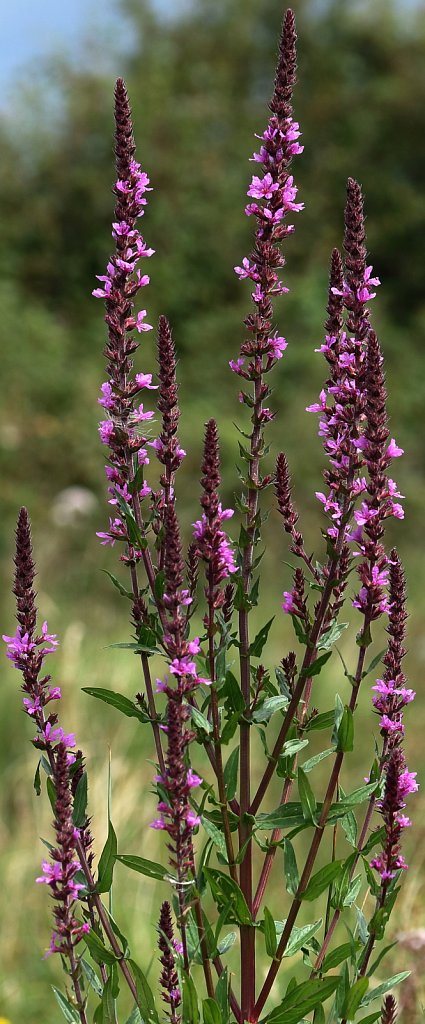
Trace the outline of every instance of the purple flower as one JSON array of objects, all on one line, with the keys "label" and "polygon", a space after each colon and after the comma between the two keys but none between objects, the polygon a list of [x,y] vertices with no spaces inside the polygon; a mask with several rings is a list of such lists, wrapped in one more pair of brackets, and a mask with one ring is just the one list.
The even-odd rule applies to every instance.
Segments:
[{"label": "purple flower", "polygon": [[106,445],[110,444],[114,431],[114,424],[112,420],[102,421],[99,425],[99,431],[101,442]]},{"label": "purple flower", "polygon": [[279,184],[273,181],[272,174],[266,173],[263,179],[253,175],[252,181],[247,193],[250,196],[258,199],[271,198],[274,192],[279,191]]},{"label": "purple flower", "polygon": [[152,384],[152,374],[139,373],[135,375],[135,381],[139,389],[145,388],[150,389],[158,389],[158,386]]},{"label": "purple flower", "polygon": [[401,456],[404,454],[404,450],[397,445],[395,440],[396,439],[392,438],[386,450],[386,454],[387,458],[396,458]]}]

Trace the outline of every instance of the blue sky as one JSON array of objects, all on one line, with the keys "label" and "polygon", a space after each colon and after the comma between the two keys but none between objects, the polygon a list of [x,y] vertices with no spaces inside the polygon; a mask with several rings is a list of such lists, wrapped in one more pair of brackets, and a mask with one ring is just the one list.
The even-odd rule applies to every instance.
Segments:
[{"label": "blue sky", "polygon": [[36,63],[37,59],[56,53],[78,53],[78,45],[83,37],[98,41],[102,37],[106,38],[108,31],[113,33],[113,37],[119,48],[119,36],[126,38],[126,27],[122,17],[117,14],[115,0],[12,0],[1,4],[0,61],[0,87],[7,92],[22,80],[27,78],[28,65]]},{"label": "blue sky", "polygon": [[[0,88],[3,94],[0,98],[0,106],[4,105],[10,90],[28,77],[28,65],[49,54],[61,52],[78,53],[78,42],[83,38],[94,40],[99,46],[99,40],[111,33],[118,50],[128,37],[124,20],[117,11],[116,0],[3,0],[1,7],[0,53]],[[165,13],[175,9],[180,0],[155,0],[156,5]],[[419,0],[399,0],[401,5],[410,6]]]}]

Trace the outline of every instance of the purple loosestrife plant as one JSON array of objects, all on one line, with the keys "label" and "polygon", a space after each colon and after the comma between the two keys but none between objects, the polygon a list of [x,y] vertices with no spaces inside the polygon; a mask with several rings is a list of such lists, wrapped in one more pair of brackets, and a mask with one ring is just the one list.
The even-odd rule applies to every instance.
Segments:
[{"label": "purple loosestrife plant", "polygon": [[[157,812],[150,824],[158,838],[158,862],[144,857],[144,831],[134,852],[119,855],[112,822],[96,872],[87,809],[87,778],[84,758],[49,706],[62,695],[44,672],[44,660],[57,646],[45,623],[37,633],[32,552],[27,513],[22,509],[18,520],[15,586],[18,626],[15,636],[5,636],[9,657],[23,675],[24,709],[33,722],[55,816],[56,843],[39,879],[52,889],[55,926],[50,951],[62,954],[72,988],[57,998],[67,1020],[98,1023],[245,1024],[345,1024],[349,1021],[395,1023],[397,1005],[388,991],[406,976],[401,973],[375,987],[372,980],[386,950],[370,965],[374,948],[383,940],[406,866],[403,851],[407,798],[417,790],[416,773],[408,770],[404,750],[404,710],[414,697],[403,671],[406,614],[404,571],[396,550],[386,551],[387,519],[403,519],[402,496],[390,474],[392,461],[404,453],[388,430],[383,358],[368,308],[380,283],[366,257],[362,188],[348,179],[343,253],[332,251],[324,339],[316,350],[326,358],[326,380],[318,398],[306,410],[317,414],[325,461],[323,490],[317,490],[323,536],[316,556],[307,552],[291,490],[290,468],[284,450],[278,453],[274,473],[268,463],[267,427],[272,419],[270,375],[289,344],[275,321],[273,298],[284,295],[282,246],[295,229],[291,221],[302,209],[290,165],[303,151],[291,101],[296,78],[295,19],[291,10],[284,19],[269,121],[259,138],[245,212],[254,222],[253,250],[234,271],[250,285],[252,305],[244,321],[245,335],[230,368],[239,379],[242,411],[240,487],[232,509],[222,504],[218,426],[212,417],[206,425],[201,470],[201,495],[186,556],[183,541],[188,524],[180,522],[177,471],[186,453],[180,445],[176,352],[170,323],[161,315],[158,327],[158,384],[149,368],[133,372],[139,335],[150,331],[146,309],[136,310],[136,297],[149,282],[139,263],[154,254],[138,230],[151,190],[148,176],[137,161],[129,102],[122,78],[117,81],[115,97],[116,202],[113,225],[114,251],[92,295],[105,301],[107,380],[101,385],[99,437],[107,452],[108,503],[113,507],[108,528],[97,533],[102,545],[116,548],[129,584],[109,574],[115,587],[131,601],[132,641],[125,645],[140,657],[142,687],[134,700],[106,688],[85,690],[153,731]],[[111,890],[116,860],[169,889],[158,908],[155,942],[159,945],[156,980],[148,981],[101,897]],[[281,625],[287,615],[294,629],[294,650],[278,649],[279,663],[273,667],[269,635],[273,620],[252,628],[261,596],[258,545],[265,538],[271,485],[294,560],[292,580],[282,577]],[[370,713],[377,736],[374,761],[352,791],[346,792],[344,764],[354,745],[359,691],[374,672]],[[353,623],[356,655],[343,668],[344,693],[329,710],[321,681],[323,670],[341,672],[333,648]],[[388,630],[387,650],[367,661],[377,621]],[[129,1018],[121,1007],[120,984],[135,1001]],[[161,415],[159,432],[153,432],[154,411],[144,408],[147,392]],[[145,934],[134,938],[138,957],[149,963]],[[164,658],[164,670],[153,682],[150,659]],[[319,731],[327,735],[320,751],[306,749]],[[314,770],[325,758],[330,766],[326,782]],[[272,782],[282,790],[277,807],[270,792]],[[239,515],[239,541],[230,539]]]}]

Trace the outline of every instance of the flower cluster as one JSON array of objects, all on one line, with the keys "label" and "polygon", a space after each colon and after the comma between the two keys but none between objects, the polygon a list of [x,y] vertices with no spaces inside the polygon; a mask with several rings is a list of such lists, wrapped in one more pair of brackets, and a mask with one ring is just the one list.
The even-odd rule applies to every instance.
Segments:
[{"label": "flower cluster", "polygon": [[385,836],[381,853],[371,861],[371,866],[378,871],[383,884],[387,883],[393,879],[397,871],[408,867],[400,851],[400,843],[403,830],[411,824],[410,819],[402,813],[405,806],[405,800],[408,795],[417,791],[416,773],[409,772],[406,766],[404,754],[400,747],[394,747],[391,751],[386,769],[384,795],[378,806],[384,822]]},{"label": "flower cluster", "polygon": [[207,597],[212,603],[212,607],[221,607],[225,598],[225,591],[217,589],[222,580],[227,579],[236,571],[236,566],[234,552],[228,537],[221,525],[235,514],[233,509],[223,509],[219,500],[218,489],[220,485],[219,448],[217,424],[212,418],[206,425],[202,470],[203,474],[201,482],[203,490],[201,500],[203,511],[201,518],[194,523],[194,537],[198,556],[207,563],[208,592]]},{"label": "flower cluster", "polygon": [[[278,271],[286,264],[278,245],[294,231],[294,225],[286,223],[287,214],[302,211],[304,204],[296,202],[297,188],[288,170],[292,157],[302,152],[303,148],[298,141],[300,134],[299,124],[292,118],[291,97],[296,78],[295,25],[293,13],[288,11],[284,21],[274,92],[270,105],[271,116],[265,131],[259,137],[261,144],[259,150],[253,154],[252,160],[262,166],[263,176],[253,175],[247,194],[252,201],[245,208],[246,215],[256,217],[255,248],[250,257],[242,259],[242,265],[234,268],[240,280],[249,279],[253,284],[252,299],[257,311],[246,318],[245,325],[253,337],[242,344],[240,357],[229,362],[232,371],[247,380],[257,380],[259,372],[267,372],[282,355],[287,346],[286,339],[272,330],[272,299],[288,291],[281,281]],[[262,410],[263,421],[273,417],[267,408]],[[240,400],[250,404],[249,396],[241,391]],[[269,390],[263,385],[263,399],[269,395]],[[251,360],[245,368],[245,357]]]},{"label": "flower cluster", "polygon": [[[50,654],[55,652],[58,642],[56,635],[49,633],[47,621],[43,622],[41,633],[37,633],[37,612],[33,585],[35,574],[35,567],[32,555],[31,534],[28,514],[26,508],[21,508],[18,519],[16,532],[15,581],[14,591],[17,599],[17,613],[18,625],[14,636],[3,635],[3,639],[7,646],[7,656],[22,674],[23,680],[22,686],[24,710],[37,725],[37,734],[32,743],[40,750],[51,751],[59,742],[70,748],[75,747],[75,737],[73,733],[65,734],[63,728],[57,725],[58,717],[56,713],[52,712],[46,714],[45,709],[50,702],[61,698],[60,686],[50,686],[51,676],[44,672],[44,660]],[[67,752],[68,764],[75,763],[75,755]]]},{"label": "flower cluster", "polygon": [[[138,266],[140,260],[151,256],[155,251],[147,246],[137,227],[138,219],[144,215],[147,202],[146,193],[150,191],[149,178],[134,158],[135,151],[130,110],[126,90],[122,79],[117,80],[115,98],[117,179],[113,188],[116,198],[115,217],[112,234],[116,244],[115,251],[108,262],[106,275],[97,275],[103,286],[95,289],[93,295],[105,300],[108,337],[105,352],[108,363],[109,379],[101,385],[101,397],[97,400],[109,416],[99,424],[100,441],[109,449],[109,463],[106,467],[106,474],[109,484],[110,504],[121,509],[128,507],[134,515],[134,506],[150,494],[151,490],[143,478],[143,467],[149,463],[144,425],[153,419],[154,413],[138,401],[143,391],[156,389],[150,373],[137,373],[133,379],[131,375],[133,365],[132,356],[138,347],[135,332],[141,333],[153,329],[146,321],[146,309],[134,313],[134,299],[140,289],[149,284],[149,276],[141,272]],[[97,532],[102,544],[114,545],[117,540],[131,543],[126,516],[118,514],[110,518],[109,530]],[[140,551],[133,551],[133,559],[141,558]],[[133,483],[137,475],[137,487]]]},{"label": "flower cluster", "polygon": [[410,819],[401,813],[405,805],[405,797],[418,789],[416,774],[408,771],[401,745],[404,733],[403,708],[415,698],[415,692],[405,686],[406,678],[401,664],[406,652],[404,645],[406,616],[405,605],[405,579],[402,565],[395,548],[390,555],[389,574],[389,624],[387,630],[390,638],[384,659],[385,669],[382,679],[377,679],[373,687],[373,704],[380,717],[379,723],[383,739],[382,761],[384,762],[385,780],[384,796],[378,807],[383,817],[386,831],[381,853],[371,861],[371,865],[379,872],[383,883],[391,880],[397,869],[408,867],[400,853],[400,840],[403,829],[410,825]]},{"label": "flower cluster", "polygon": [[56,796],[54,825],[56,833],[57,845],[51,852],[51,861],[42,861],[42,875],[36,879],[36,883],[48,885],[55,903],[54,913],[55,925],[48,953],[60,953],[72,960],[73,949],[90,929],[90,924],[77,922],[74,914],[75,903],[85,885],[75,879],[80,867],[80,863],[76,856],[75,844],[79,834],[72,822],[72,797],[67,750],[64,742],[60,741],[55,749],[51,764]]},{"label": "flower cluster", "polygon": [[191,770],[187,760],[187,747],[195,735],[187,726],[189,716],[188,699],[192,699],[193,692],[201,684],[208,684],[209,680],[199,676],[194,658],[200,651],[200,641],[197,637],[190,641],[185,638],[185,615],[181,611],[192,601],[187,591],[182,588],[183,578],[183,567],[179,529],[174,505],[170,504],[166,509],[165,532],[165,569],[166,591],[164,595],[164,604],[167,610],[167,632],[163,639],[170,657],[169,670],[175,682],[157,680],[157,692],[164,692],[167,697],[167,724],[161,727],[167,735],[167,748],[165,772],[155,777],[161,798],[158,805],[159,816],[152,822],[151,827],[168,832],[170,839],[171,864],[176,870],[180,883],[193,868],[192,830],[200,824],[200,819],[191,807],[190,796],[192,789],[200,785],[203,780]]},{"label": "flower cluster", "polygon": [[315,493],[331,523],[326,534],[336,549],[354,541],[359,549],[354,554],[364,556],[358,568],[361,586],[352,603],[371,621],[389,610],[385,589],[388,580],[388,560],[381,542],[384,520],[391,516],[403,518],[402,505],[393,499],[401,497],[396,484],[386,473],[391,461],[403,453],[393,438],[388,445],[385,384],[382,369],[382,358],[376,334],[370,329],[368,303],[375,296],[370,287],[379,285],[379,279],[372,276],[372,267],[366,265],[363,201],[360,186],[352,179],[348,180],[345,216],[345,268],[337,249],[332,255],[325,342],[317,351],[323,353],[329,365],[329,377],[318,401],[306,409],[320,414],[319,430],[330,465],[324,474],[329,491]]},{"label": "flower cluster", "polygon": [[164,901],[161,906],[158,931],[158,944],[161,955],[160,959],[161,967],[160,983],[162,990],[162,998],[168,1007],[167,1016],[171,1024],[179,1024],[182,1016],[177,1012],[181,1002],[181,994],[175,960],[175,952],[183,953],[182,944],[174,939],[171,911],[168,901]]}]

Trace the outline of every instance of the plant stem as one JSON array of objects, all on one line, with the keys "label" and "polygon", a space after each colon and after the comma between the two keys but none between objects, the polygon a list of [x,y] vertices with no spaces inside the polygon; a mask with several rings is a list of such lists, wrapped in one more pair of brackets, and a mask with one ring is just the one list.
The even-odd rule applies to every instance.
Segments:
[{"label": "plant stem", "polygon": [[324,587],[320,603],[311,632],[308,646],[305,653],[297,684],[287,710],[280,730],[262,778],[250,808],[250,813],[255,815],[259,808],[275,771],[276,765],[305,688],[311,681],[308,677],[308,670],[316,656],[316,649],[332,594],[335,574],[337,568],[343,540],[343,531],[340,531],[339,545],[332,559],[329,560],[327,581]]},{"label": "plant stem", "polygon": [[[318,850],[320,846],[332,801],[337,785],[344,754],[341,750],[336,756],[324,800],[318,824],[315,829],[313,837],[299,885],[288,915],[274,959],[256,1004],[255,1010],[257,1015],[261,1012],[270,992],[276,976],[302,902],[302,897],[312,873]],[[354,711],[361,682],[364,663],[367,647],[361,646],[359,652],[356,674],[349,706],[350,710]],[[366,631],[371,622],[366,619],[364,630]]]},{"label": "plant stem", "polygon": [[72,945],[70,943],[68,955],[70,966],[70,971],[73,988],[77,1004],[76,1007],[80,1018],[81,1024],[88,1024],[84,1001],[80,985],[79,963],[77,962]]},{"label": "plant stem", "polygon": [[[373,793],[369,800],[368,806],[363,823],[357,844],[358,850],[350,871],[349,879],[351,880],[353,876],[361,854],[363,845],[365,841],[376,802],[376,797]],[[336,909],[332,917],[329,927],[326,924],[324,940],[313,969],[311,973],[312,978],[320,969],[332,938],[341,915],[341,910]],[[388,742],[388,738],[385,736],[380,762],[380,769],[379,778],[381,777],[382,769],[385,759]]]},{"label": "plant stem", "polygon": [[230,874],[233,880],[237,883],[237,873],[227,805],[227,794],[225,785],[220,737],[220,726],[216,685],[214,631],[214,581],[213,572],[210,565],[208,575],[208,637],[209,659],[209,671],[212,684],[211,689],[211,707],[215,757],[215,772],[217,780],[223,823],[224,834]]},{"label": "plant stem", "polygon": [[[250,440],[250,452],[251,456],[249,473],[254,485],[248,492],[248,510],[246,514],[246,529],[249,541],[243,551],[242,578],[243,597],[248,598],[251,578],[258,502],[259,470],[260,459],[259,454],[262,436],[261,421],[260,417],[262,406],[262,356],[257,358],[257,373],[254,390],[253,427]],[[250,789],[251,768],[250,749],[250,722],[243,715],[240,722],[240,809],[239,848],[245,851],[240,867],[240,886],[251,914],[253,909],[253,875],[251,825],[246,816],[250,813],[251,794]],[[255,1000],[255,929],[250,925],[241,925],[241,997],[242,1019],[250,1022],[254,1010]],[[250,708],[250,677],[249,630],[248,607],[242,607],[239,612],[240,669],[241,689],[247,716]]]},{"label": "plant stem", "polygon": [[128,967],[122,951],[112,929],[106,912],[102,904],[100,897],[95,891],[96,884],[86,859],[85,852],[79,837],[76,841],[76,848],[82,869],[86,879],[89,890],[89,896],[96,909],[100,921],[110,944],[117,958],[118,964],[133,997],[137,1005],[139,1006],[137,990],[136,986]]}]

